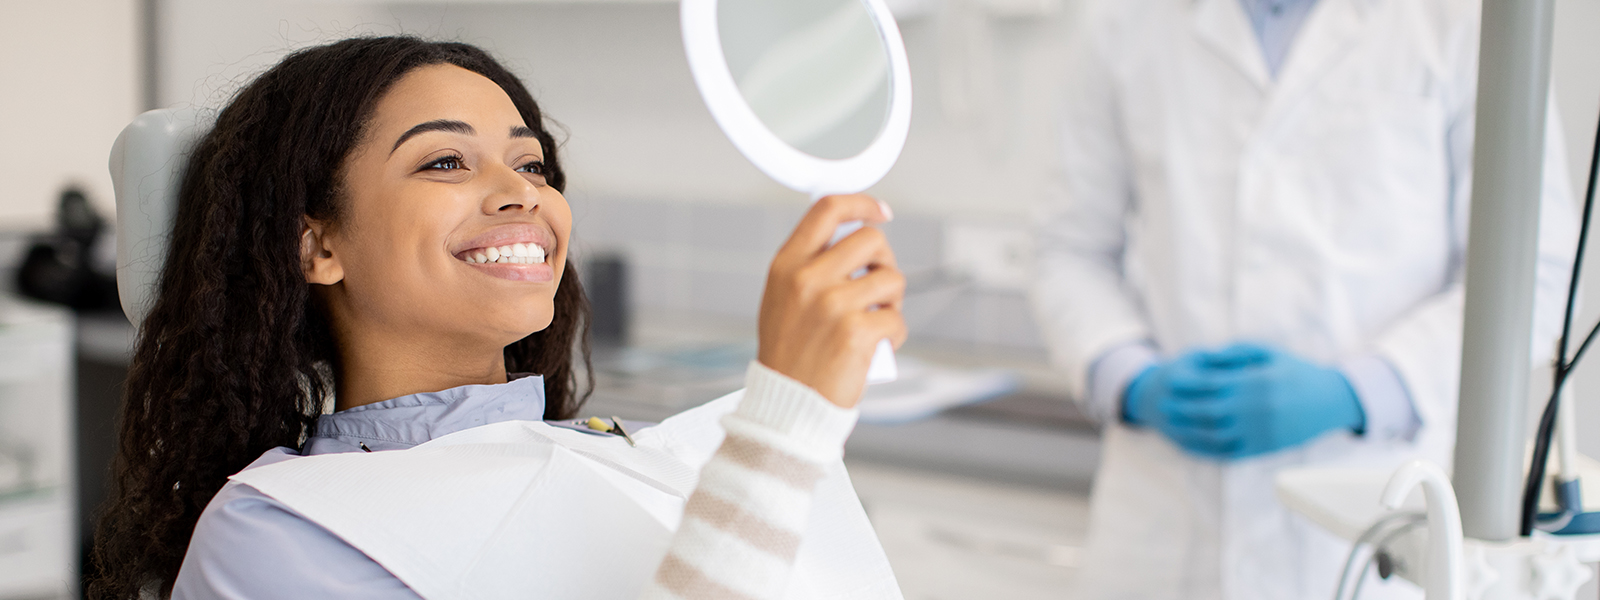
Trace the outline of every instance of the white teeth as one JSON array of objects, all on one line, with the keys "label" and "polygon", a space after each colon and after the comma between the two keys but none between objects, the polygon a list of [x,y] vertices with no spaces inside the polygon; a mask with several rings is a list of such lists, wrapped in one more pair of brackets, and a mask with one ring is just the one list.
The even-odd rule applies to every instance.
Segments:
[{"label": "white teeth", "polygon": [[541,264],[545,262],[545,253],[542,247],[531,243],[517,243],[503,246],[481,249],[468,254],[463,257],[466,262],[474,264],[492,263],[505,264]]}]

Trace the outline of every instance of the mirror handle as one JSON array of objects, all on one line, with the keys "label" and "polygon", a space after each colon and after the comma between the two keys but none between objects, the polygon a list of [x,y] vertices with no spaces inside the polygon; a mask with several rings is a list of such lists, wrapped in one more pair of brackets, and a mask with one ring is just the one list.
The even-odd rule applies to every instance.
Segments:
[{"label": "mirror handle", "polygon": [[[891,341],[883,338],[877,345],[867,374],[867,384],[885,383],[895,381],[898,377],[898,369],[893,347]],[[836,230],[829,244],[831,246],[864,226],[864,221],[856,220],[841,224]],[[852,274],[852,278],[865,275],[865,268]]]}]

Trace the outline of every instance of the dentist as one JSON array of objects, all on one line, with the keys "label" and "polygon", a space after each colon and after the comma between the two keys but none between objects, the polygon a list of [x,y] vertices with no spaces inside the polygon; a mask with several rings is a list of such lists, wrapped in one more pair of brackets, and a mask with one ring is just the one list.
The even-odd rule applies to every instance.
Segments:
[{"label": "dentist", "polygon": [[[1055,363],[1071,377],[1085,409],[1105,423],[1102,460],[1093,493],[1088,555],[1079,583],[1082,598],[1287,599],[1324,598],[1332,593],[1348,544],[1289,512],[1273,496],[1274,475],[1283,468],[1309,465],[1390,468],[1417,457],[1448,465],[1454,439],[1462,317],[1462,284],[1476,92],[1479,7],[1471,0],[1101,0],[1089,2],[1070,58],[1057,187],[1042,201],[1035,306]],[[1576,232],[1562,142],[1552,107],[1547,133],[1533,348],[1548,349],[1557,333]],[[1368,597],[1421,597],[1414,587],[1391,582],[1368,587]]]}]

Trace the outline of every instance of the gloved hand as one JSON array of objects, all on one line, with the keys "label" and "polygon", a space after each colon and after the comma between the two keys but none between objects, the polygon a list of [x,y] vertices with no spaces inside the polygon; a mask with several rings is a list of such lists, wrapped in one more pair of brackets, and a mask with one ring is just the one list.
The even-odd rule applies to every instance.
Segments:
[{"label": "gloved hand", "polygon": [[1154,429],[1170,438],[1183,432],[1171,418],[1175,412],[1171,405],[1180,400],[1179,395],[1180,391],[1187,397],[1199,397],[1207,395],[1201,388],[1207,381],[1202,373],[1204,352],[1192,351],[1180,356],[1148,367],[1132,380],[1125,390],[1122,402],[1122,419],[1131,425]]},{"label": "gloved hand", "polygon": [[1129,385],[1125,400],[1125,416],[1130,423],[1152,426],[1190,453],[1221,459],[1239,459],[1298,445],[1330,430],[1344,428],[1359,432],[1365,427],[1365,417],[1353,388],[1339,371],[1309,363],[1287,352],[1256,344],[1236,344],[1217,351],[1192,351],[1168,363],[1147,369]]},{"label": "gloved hand", "polygon": [[1155,429],[1164,433],[1169,424],[1167,417],[1168,413],[1163,407],[1176,399],[1174,385],[1179,380],[1191,385],[1200,382],[1200,352],[1192,351],[1176,358],[1147,367],[1128,384],[1122,400],[1122,419],[1131,425]]}]

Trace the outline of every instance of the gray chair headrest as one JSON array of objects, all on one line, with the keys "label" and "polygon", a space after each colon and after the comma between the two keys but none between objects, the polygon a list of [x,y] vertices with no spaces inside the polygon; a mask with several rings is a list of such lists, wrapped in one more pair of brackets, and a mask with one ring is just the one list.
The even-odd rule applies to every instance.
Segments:
[{"label": "gray chair headrest", "polygon": [[213,124],[214,111],[186,108],[153,110],[139,115],[118,136],[112,149],[109,162],[116,202],[117,265],[116,277],[121,306],[134,326],[140,325],[152,306],[169,244],[181,178],[194,144]]}]

